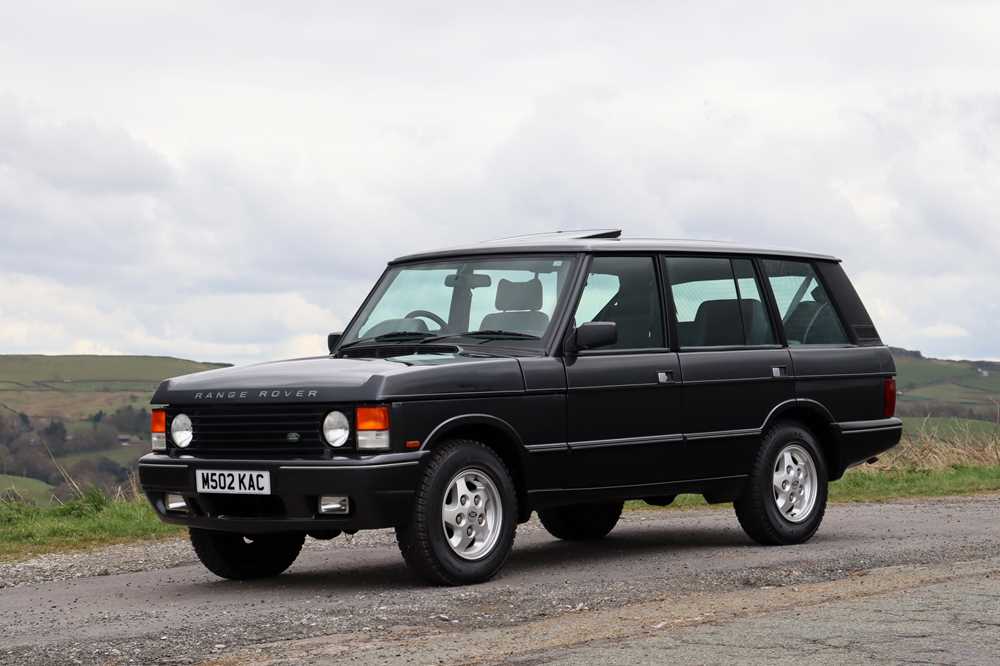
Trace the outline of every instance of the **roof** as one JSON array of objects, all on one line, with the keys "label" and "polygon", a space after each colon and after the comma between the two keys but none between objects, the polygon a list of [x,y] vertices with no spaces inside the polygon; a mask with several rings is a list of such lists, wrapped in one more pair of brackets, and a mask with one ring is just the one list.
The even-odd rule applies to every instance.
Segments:
[{"label": "roof", "polygon": [[520,254],[528,252],[563,253],[588,252],[681,252],[717,254],[734,254],[784,256],[832,261],[841,261],[832,255],[780,248],[746,245],[714,240],[637,238],[622,237],[619,229],[563,231],[504,238],[466,245],[421,252],[400,257],[389,263],[398,263],[468,255],[501,254]]}]

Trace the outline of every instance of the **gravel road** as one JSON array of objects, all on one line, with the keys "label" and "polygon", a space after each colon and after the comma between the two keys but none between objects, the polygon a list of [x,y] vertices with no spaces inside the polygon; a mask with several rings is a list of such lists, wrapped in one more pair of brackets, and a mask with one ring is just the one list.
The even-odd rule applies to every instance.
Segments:
[{"label": "gravel road", "polygon": [[730,510],[630,511],[606,540],[588,545],[553,540],[535,521],[519,527],[516,549],[501,577],[489,583],[469,588],[429,588],[411,578],[398,555],[391,532],[378,531],[327,542],[311,542],[287,574],[266,582],[222,582],[201,568],[184,541],[114,547],[85,553],[53,555],[15,564],[0,564],[0,663],[328,663],[339,660],[348,663],[622,663],[884,663],[894,661],[992,663],[1000,648],[1000,496],[831,506],[819,534],[807,545],[781,548],[756,547],[743,534]]}]

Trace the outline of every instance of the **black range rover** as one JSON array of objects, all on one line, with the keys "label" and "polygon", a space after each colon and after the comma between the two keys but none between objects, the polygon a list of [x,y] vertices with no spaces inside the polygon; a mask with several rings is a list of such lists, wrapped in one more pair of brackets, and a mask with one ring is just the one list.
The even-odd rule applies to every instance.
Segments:
[{"label": "black range rover", "polygon": [[702,493],[709,502],[733,501],[739,522],[752,539],[763,544],[800,544],[814,535],[824,515],[828,482],[898,443],[902,424],[895,416],[894,362],[837,259],[824,255],[742,247],[722,243],[625,239],[615,230],[524,237],[403,257],[392,261],[343,334],[330,334],[330,355],[205,372],[164,381],[153,398],[152,451],[139,462],[140,483],[162,520],[187,526],[198,557],[215,574],[236,579],[278,575],[294,561],[307,535],[321,540],[362,529],[394,527],[404,560],[421,576],[436,583],[457,584],[485,581],[498,572],[511,552],[516,528],[536,510],[544,527],[558,539],[599,539],[615,527],[626,499],[667,506],[679,493]]}]

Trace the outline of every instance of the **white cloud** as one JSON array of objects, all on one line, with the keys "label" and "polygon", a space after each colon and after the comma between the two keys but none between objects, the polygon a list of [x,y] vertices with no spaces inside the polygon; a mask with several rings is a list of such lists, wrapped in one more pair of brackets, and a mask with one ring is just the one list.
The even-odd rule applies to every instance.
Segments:
[{"label": "white cloud", "polygon": [[241,362],[288,354],[323,353],[326,331],[343,326],[389,257],[429,247],[560,227],[621,226],[634,235],[711,237],[819,250],[842,256],[887,342],[939,355],[998,356],[1000,256],[1000,96],[995,87],[1000,9],[988,3],[952,5],[758,5],[554,4],[509,8],[493,4],[387,5],[225,3],[177,13],[170,4],[66,3],[57,24],[35,5],[0,6],[0,347],[7,351],[115,350]]}]

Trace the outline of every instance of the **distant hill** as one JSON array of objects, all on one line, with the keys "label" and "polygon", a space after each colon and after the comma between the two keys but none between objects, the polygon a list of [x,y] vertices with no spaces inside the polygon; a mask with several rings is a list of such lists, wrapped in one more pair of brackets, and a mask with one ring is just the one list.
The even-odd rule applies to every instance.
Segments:
[{"label": "distant hill", "polygon": [[0,405],[33,416],[64,419],[70,421],[83,419],[100,410],[108,412],[125,405],[147,403],[159,382],[166,378],[224,367],[229,364],[207,363],[169,357],[147,356],[58,355],[0,355]]},{"label": "distant hill", "polygon": [[996,420],[1000,401],[1000,363],[988,361],[950,360],[927,358],[917,351],[892,348],[897,370],[897,387],[900,393],[898,403],[900,413],[913,415],[958,416]]}]

